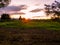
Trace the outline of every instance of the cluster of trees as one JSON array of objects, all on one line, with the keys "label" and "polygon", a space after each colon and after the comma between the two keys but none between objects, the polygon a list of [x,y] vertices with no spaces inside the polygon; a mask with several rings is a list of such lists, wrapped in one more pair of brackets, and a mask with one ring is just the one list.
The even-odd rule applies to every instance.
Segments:
[{"label": "cluster of trees", "polygon": [[[12,19],[11,18],[9,14],[2,14],[0,19],[2,20],[0,20],[1,22],[8,21],[14,20]],[[20,15],[19,20],[22,21],[24,19],[26,18],[24,18],[22,19]]]},{"label": "cluster of trees", "polygon": [[[7,4],[9,4],[11,0],[0,0],[0,8],[4,8],[5,7],[9,5]],[[2,14],[1,17],[1,21],[9,21],[10,19],[10,18],[9,14]]]},{"label": "cluster of trees", "polygon": [[11,19],[9,15],[10,14],[2,14],[1,17],[1,21],[10,21]]},{"label": "cluster of trees", "polygon": [[[11,1],[12,0],[0,0],[0,8],[3,8],[4,10],[4,7],[8,6]],[[5,14],[5,13],[1,15],[1,17],[0,21],[4,22],[5,21],[10,21],[11,19],[10,15],[9,14]],[[21,15],[19,18],[20,22],[22,20]],[[24,20],[26,19],[24,18],[22,19]]]},{"label": "cluster of trees", "polygon": [[[60,2],[56,1],[53,1],[55,2],[50,5],[45,4],[45,11],[47,15],[47,16],[51,14],[53,14],[53,16],[56,20],[57,18],[60,19]],[[57,16],[57,17],[56,18],[56,16]]]}]

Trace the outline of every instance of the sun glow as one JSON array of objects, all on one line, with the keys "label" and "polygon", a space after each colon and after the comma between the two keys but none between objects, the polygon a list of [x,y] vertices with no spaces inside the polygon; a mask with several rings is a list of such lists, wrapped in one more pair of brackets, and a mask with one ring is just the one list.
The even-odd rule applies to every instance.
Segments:
[{"label": "sun glow", "polygon": [[24,12],[25,14],[26,15],[21,15],[22,18],[29,19],[34,19],[34,17],[38,19],[41,19],[36,17],[41,17],[46,16],[46,13],[42,10],[38,12],[31,12],[29,11],[36,9],[40,9],[36,6],[31,6],[29,7],[25,10],[21,10],[20,12]]},{"label": "sun glow", "polygon": [[9,16],[14,19],[19,19],[20,15],[22,17],[20,18],[31,19],[51,19],[51,16],[46,16],[46,13],[43,11],[41,11],[36,13],[26,12],[26,14],[25,15],[15,14]]},{"label": "sun glow", "polygon": [[31,12],[32,10],[39,9],[39,8],[35,6],[32,6],[28,7],[28,8],[24,10],[20,10],[19,13],[21,12],[26,13],[22,15],[20,14],[15,14],[10,17],[12,18],[19,19],[20,15],[22,18],[29,19],[52,19],[49,17],[47,17],[45,12],[43,11],[45,10],[41,10],[36,12]]},{"label": "sun glow", "polygon": [[14,19],[17,19],[21,16],[17,14],[15,15],[10,15],[10,17]]},{"label": "sun glow", "polygon": [[12,14],[10,17],[12,18],[19,19],[20,15],[22,17],[20,18],[31,19],[51,19],[51,16],[46,16],[46,14],[43,10],[39,12],[33,13],[35,12],[30,12],[27,10],[23,10],[21,11],[26,13],[22,15],[18,14]]},{"label": "sun glow", "polygon": [[[40,17],[46,17],[46,13],[43,11],[38,12],[34,13],[32,12],[24,11],[22,11],[27,13],[21,17],[24,17],[22,18],[30,19],[40,19]],[[37,18],[37,17],[38,17],[39,18]]]}]

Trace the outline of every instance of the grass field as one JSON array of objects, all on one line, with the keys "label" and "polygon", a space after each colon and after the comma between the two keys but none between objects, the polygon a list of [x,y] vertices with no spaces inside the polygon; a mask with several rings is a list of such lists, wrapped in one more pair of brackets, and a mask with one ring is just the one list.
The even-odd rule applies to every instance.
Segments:
[{"label": "grass field", "polygon": [[42,29],[53,30],[60,30],[60,22],[48,20],[29,20],[25,21],[13,20],[13,21],[1,22],[0,23],[0,27],[5,27],[9,28],[7,27],[15,28],[28,29],[33,29],[31,28],[36,29],[34,28],[38,29]]},{"label": "grass field", "polygon": [[26,21],[28,20],[24,21],[14,20],[12,21],[7,22],[9,21],[6,22],[0,22],[0,45],[60,45],[60,23],[55,21],[43,20],[30,20]]}]

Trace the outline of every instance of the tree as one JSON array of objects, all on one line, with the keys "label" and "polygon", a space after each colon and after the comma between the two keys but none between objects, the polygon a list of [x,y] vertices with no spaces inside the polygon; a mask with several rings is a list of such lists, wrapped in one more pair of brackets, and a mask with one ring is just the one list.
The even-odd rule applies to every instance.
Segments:
[{"label": "tree", "polygon": [[56,18],[59,18],[60,14],[60,2],[55,1],[55,6],[53,7],[52,5],[53,8],[52,9],[55,14],[54,13],[54,17],[56,14],[58,17]]},{"label": "tree", "polygon": [[0,0],[0,8],[8,6],[8,4],[9,4],[11,0]]},{"label": "tree", "polygon": [[60,8],[60,2],[56,1],[54,2],[56,3],[58,8]]},{"label": "tree", "polygon": [[1,21],[10,21],[11,19],[9,15],[10,14],[2,14],[1,17]]},{"label": "tree", "polygon": [[50,5],[45,4],[44,7],[45,5],[45,11],[47,15],[47,17],[50,13]]},{"label": "tree", "polygon": [[45,11],[47,15],[48,15],[52,13],[53,13],[53,16],[56,17],[56,14],[58,19],[60,15],[60,2],[55,1],[55,2],[50,5],[45,4],[45,10],[47,11]]},{"label": "tree", "polygon": [[[7,4],[9,4],[11,0],[0,0],[0,8],[4,8],[5,7],[9,5]],[[8,20],[10,20],[9,14],[2,14],[1,19],[1,21]]]},{"label": "tree", "polygon": [[19,19],[21,22],[22,19],[20,15]]}]

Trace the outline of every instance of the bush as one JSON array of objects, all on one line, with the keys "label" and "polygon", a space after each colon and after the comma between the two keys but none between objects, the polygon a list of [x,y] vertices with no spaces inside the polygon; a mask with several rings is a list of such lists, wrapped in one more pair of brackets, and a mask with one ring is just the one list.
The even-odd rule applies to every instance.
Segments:
[{"label": "bush", "polygon": [[9,15],[10,14],[2,14],[1,17],[1,21],[10,21],[11,19]]},{"label": "bush", "polygon": [[50,19],[53,21],[57,21],[60,22],[60,18],[57,17],[55,18]]},{"label": "bush", "polygon": [[21,16],[20,15],[19,20],[22,20]]}]

